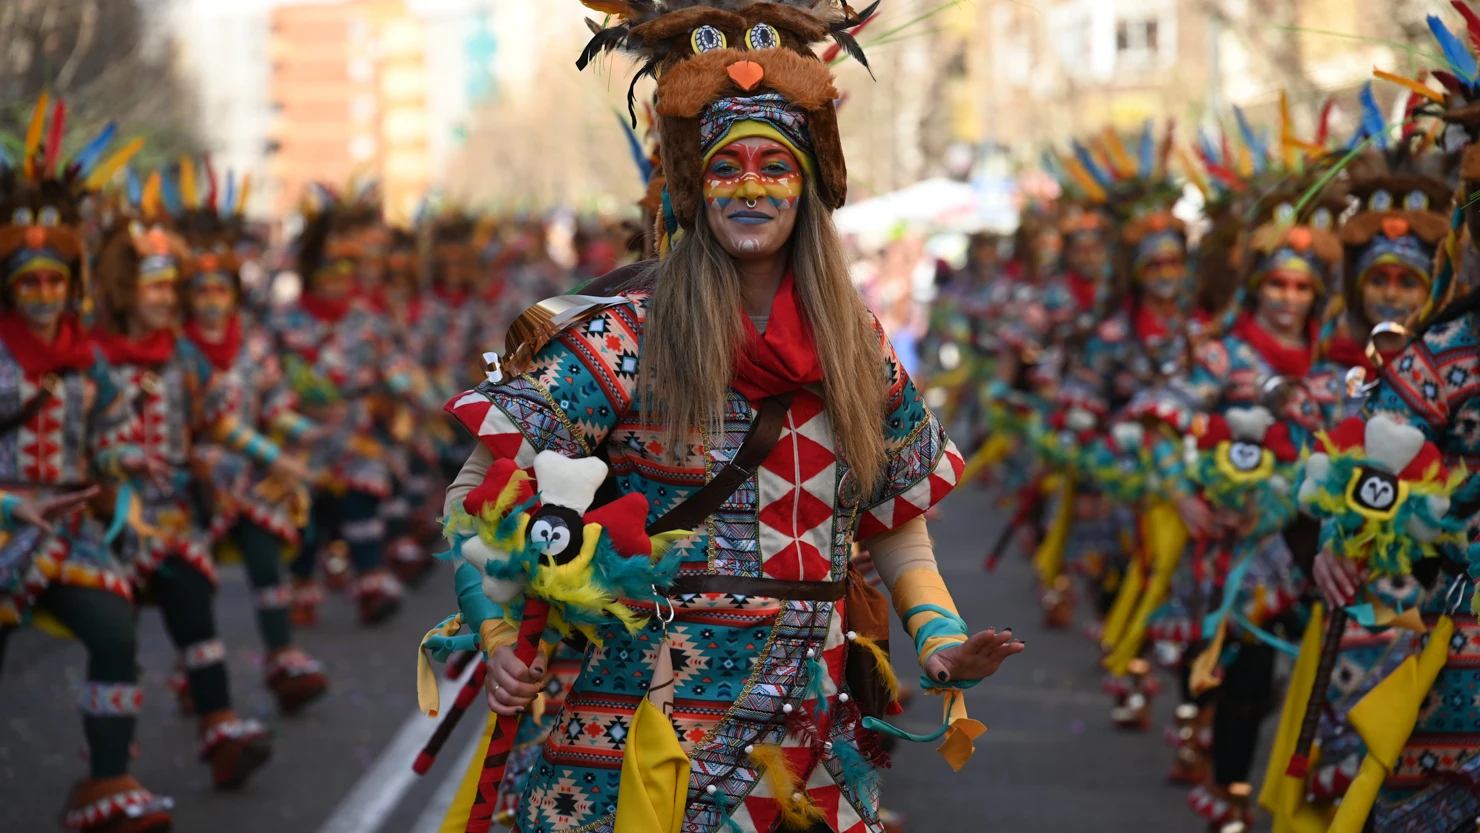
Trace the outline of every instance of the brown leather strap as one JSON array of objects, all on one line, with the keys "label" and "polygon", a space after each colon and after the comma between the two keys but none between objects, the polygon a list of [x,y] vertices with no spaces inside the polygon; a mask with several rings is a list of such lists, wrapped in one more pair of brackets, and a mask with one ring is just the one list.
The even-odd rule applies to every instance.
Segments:
[{"label": "brown leather strap", "polygon": [[44,379],[40,390],[34,395],[24,402],[20,410],[15,414],[0,421],[0,436],[5,436],[25,425],[39,413],[54,397],[54,390],[62,383],[59,377],[49,376]]},{"label": "brown leather strap", "polygon": [[711,480],[687,499],[650,524],[647,529],[649,536],[681,529],[696,530],[744,483],[752,477],[777,444],[793,395],[789,392],[762,400],[756,418],[732,460],[715,474]]},{"label": "brown leather strap", "polygon": [[671,596],[710,593],[722,593],[743,596],[773,598],[786,601],[836,602],[844,599],[847,589],[848,581],[793,581],[751,577],[704,574],[679,576],[665,592]]}]

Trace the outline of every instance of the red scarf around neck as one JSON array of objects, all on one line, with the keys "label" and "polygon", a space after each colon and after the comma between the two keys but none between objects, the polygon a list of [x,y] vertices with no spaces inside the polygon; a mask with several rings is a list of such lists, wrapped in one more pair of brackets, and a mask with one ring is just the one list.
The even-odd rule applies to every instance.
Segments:
[{"label": "red scarf around neck", "polygon": [[224,371],[231,368],[240,352],[243,338],[239,316],[232,314],[228,320],[223,338],[219,341],[210,341],[203,333],[194,321],[187,323],[185,329],[186,334],[208,359],[216,369]]},{"label": "red scarf around neck", "polygon": [[[1310,373],[1314,360],[1314,350],[1309,346],[1289,346],[1281,343],[1271,334],[1258,324],[1251,313],[1244,312],[1236,321],[1231,330],[1232,334],[1242,339],[1249,344],[1282,376],[1303,377]],[[1314,343],[1314,333],[1310,341]]]},{"label": "red scarf around neck", "polygon": [[1170,332],[1167,326],[1168,322],[1158,315],[1147,304],[1136,304],[1131,300],[1127,300],[1127,308],[1131,313],[1134,331],[1138,341],[1143,343],[1153,338],[1162,338],[1168,336]]},{"label": "red scarf around neck", "polygon": [[822,366],[810,328],[803,319],[792,273],[788,271],[784,276],[773,300],[765,332],[761,333],[748,316],[741,313],[747,336],[736,357],[733,387],[752,402],[795,390],[822,381]]},{"label": "red scarf around neck", "polygon": [[326,299],[311,293],[306,293],[301,296],[299,303],[301,307],[314,318],[329,324],[336,324],[348,314],[352,304],[352,299],[347,297],[342,299],[334,300]]},{"label": "red scarf around neck", "polygon": [[[405,321],[410,324],[415,324],[420,320],[423,304],[423,297],[419,294],[414,294],[409,298],[397,304],[406,310]],[[392,315],[392,306],[383,288],[375,292],[369,296],[369,302],[377,312],[387,315]]]},{"label": "red scarf around neck", "polygon": [[75,315],[67,314],[60,320],[54,339],[49,343],[43,342],[31,329],[22,315],[16,312],[9,312],[0,317],[0,339],[28,376],[40,376],[68,371],[82,371],[92,366],[95,357],[94,344]]},{"label": "red scarf around neck", "polygon": [[1083,277],[1069,269],[1066,273],[1066,282],[1080,312],[1094,311],[1098,293],[1097,281]]},{"label": "red scarf around neck", "polygon": [[174,353],[177,337],[176,331],[166,327],[137,340],[129,339],[126,335],[98,332],[95,337],[105,356],[113,364],[122,366],[151,367],[161,365],[168,361]]}]

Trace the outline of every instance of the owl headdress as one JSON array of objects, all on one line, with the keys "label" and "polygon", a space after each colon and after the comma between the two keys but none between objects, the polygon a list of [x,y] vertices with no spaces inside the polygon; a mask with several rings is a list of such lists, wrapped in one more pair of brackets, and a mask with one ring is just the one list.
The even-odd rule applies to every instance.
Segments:
[{"label": "owl headdress", "polygon": [[701,180],[706,158],[725,144],[750,136],[765,136],[791,148],[829,210],[842,206],[846,198],[847,176],[834,102],[839,97],[830,67],[813,52],[813,46],[830,39],[842,45],[853,58],[868,66],[862,50],[847,32],[870,18],[878,2],[859,13],[841,0],[581,0],[589,8],[609,15],[607,26],[592,23],[595,34],[576,63],[582,69],[596,57],[617,48],[633,55],[641,62],[632,84],[644,77],[656,78],[656,112],[666,185],[663,212],[669,234],[691,226],[700,206]]}]

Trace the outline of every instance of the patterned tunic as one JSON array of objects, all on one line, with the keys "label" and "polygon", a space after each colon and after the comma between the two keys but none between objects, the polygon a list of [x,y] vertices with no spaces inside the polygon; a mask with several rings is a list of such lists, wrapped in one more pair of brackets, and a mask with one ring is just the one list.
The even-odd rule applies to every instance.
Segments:
[{"label": "patterned tunic", "polygon": [[[27,421],[0,438],[0,479],[21,483],[79,483],[93,479],[96,472],[117,476],[119,457],[132,450],[127,444],[129,413],[100,353],[85,371],[58,375],[52,398]],[[104,525],[89,513],[56,524],[57,534],[43,541],[20,533],[0,546],[0,627],[18,625],[26,621],[30,608],[50,583],[103,589],[131,599],[134,592],[125,567],[114,557],[104,541]],[[0,340],[0,421],[14,417],[49,382],[45,377],[27,373]],[[25,493],[13,485],[8,492]]]},{"label": "patterned tunic", "polygon": [[[843,603],[792,601],[718,593],[680,596],[669,632],[676,681],[674,722],[692,767],[685,832],[719,831],[727,815],[745,833],[770,831],[780,809],[743,751],[747,745],[779,744],[834,830],[844,833],[881,832],[873,788],[844,779],[841,753],[872,747],[854,701],[839,701],[844,653]],[[891,386],[885,430],[889,459],[882,486],[866,495],[836,450],[837,443],[820,394],[799,390],[786,416],[781,438],[768,459],[693,536],[678,543],[682,574],[714,574],[790,580],[843,580],[852,541],[888,530],[920,515],[952,489],[964,463],[889,350]],[[650,521],[682,502],[732,459],[756,413],[752,404],[732,389],[725,406],[723,429],[695,436],[677,465],[665,457],[658,427],[643,421],[635,384],[648,295],[630,291],[630,302],[573,326],[539,352],[531,372],[500,386],[484,385],[449,404],[449,410],[495,454],[528,467],[539,449],[582,458],[605,446],[622,493],[643,493],[651,503]],[[516,828],[524,833],[584,830],[611,831],[626,737],[636,706],[645,695],[663,630],[656,621],[635,635],[613,626],[590,652],[527,786]],[[628,602],[649,616],[656,610],[653,597]],[[816,689],[826,700],[825,711],[816,701]]]},{"label": "patterned tunic", "polygon": [[203,432],[210,414],[220,409],[212,400],[220,391],[212,389],[212,370],[207,359],[188,339],[176,340],[174,350],[161,365],[113,364],[110,371],[117,387],[124,392],[136,418],[129,423],[128,441],[147,455],[168,462],[175,472],[172,480],[164,485],[148,477],[135,478],[132,484],[143,506],[142,518],[155,534],[143,534],[132,528],[125,531],[122,550],[135,585],[142,586],[170,556],[178,557],[215,582],[215,571],[203,508],[193,484],[192,450],[195,437]]},{"label": "patterned tunic", "polygon": [[[1455,565],[1457,574],[1441,573],[1434,587],[1423,592],[1421,603],[1425,621],[1431,628],[1442,614],[1450,615],[1456,626],[1449,648],[1449,658],[1424,703],[1416,727],[1385,786],[1384,795],[1373,812],[1381,830],[1447,833],[1480,814],[1480,793],[1468,786],[1480,777],[1480,627],[1467,606],[1474,584],[1463,575],[1463,565]],[[1467,464],[1473,471],[1480,455],[1480,319],[1474,313],[1434,327],[1384,368],[1382,382],[1368,402],[1369,414],[1380,413],[1419,429],[1441,450],[1450,465]],[[1469,518],[1472,539],[1480,518]],[[1410,650],[1415,653],[1421,646],[1416,639]]]},{"label": "patterned tunic", "polygon": [[[297,439],[311,424],[293,411],[297,400],[286,380],[270,339],[258,329],[244,337],[236,358],[228,368],[216,370],[212,383],[215,390],[210,400],[213,411],[205,415],[207,422],[220,425],[223,421],[255,432],[283,434],[287,439]],[[209,527],[213,541],[221,539],[243,516],[291,545],[299,542],[300,531],[286,502],[266,500],[259,489],[267,479],[264,465],[271,462],[260,454],[235,449],[220,441],[201,441],[191,449],[197,467],[208,472],[216,494],[215,510]]]},{"label": "patterned tunic", "polygon": [[1141,334],[1137,332],[1130,310],[1126,308],[1119,311],[1100,325],[1087,340],[1077,362],[1072,363],[1066,373],[1058,398],[1064,407],[1081,408],[1103,420],[1118,412],[1130,402],[1138,392],[1158,387],[1166,380],[1186,372],[1188,347],[1185,337],[1179,332]]}]

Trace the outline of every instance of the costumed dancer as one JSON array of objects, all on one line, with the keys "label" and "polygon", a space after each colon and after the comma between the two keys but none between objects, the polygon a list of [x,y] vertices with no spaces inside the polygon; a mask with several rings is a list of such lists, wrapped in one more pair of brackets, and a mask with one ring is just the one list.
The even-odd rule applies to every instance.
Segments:
[{"label": "costumed dancer", "polygon": [[[539,304],[516,323],[498,376],[451,402],[448,409],[481,443],[449,493],[459,573],[470,573],[483,605],[541,598],[566,586],[552,578],[527,585],[502,582],[534,568],[604,585],[670,565],[677,573],[612,603],[613,614],[586,624],[595,642],[528,784],[515,825],[525,833],[584,828],[630,831],[817,829],[878,832],[874,732],[886,729],[862,718],[888,707],[863,656],[878,659],[853,623],[870,612],[844,599],[868,583],[845,581],[854,530],[868,545],[927,672],[921,684],[946,698],[945,752],[960,765],[982,727],[962,719],[961,692],[1023,648],[1008,632],[968,635],[934,566],[923,514],[958,478],[963,463],[921,401],[849,282],[842,247],[828,216],[844,199],[846,179],[832,103],[837,97],[828,69],[808,46],[858,23],[857,13],[837,3],[686,4],[674,12],[666,3],[589,3],[614,15],[613,25],[597,33],[581,63],[617,46],[636,51],[656,70],[667,189],[664,259],[608,276],[590,296],[567,296]],[[676,536],[657,564],[643,557],[591,575],[592,504],[607,472],[598,452],[607,452],[622,500],[644,509],[652,536],[665,526]],[[500,715],[515,715],[537,692],[541,661],[529,667],[542,622],[520,620],[520,652],[509,649],[514,629],[469,595],[463,616],[492,655],[487,676],[491,704]],[[523,484],[543,505],[525,523],[503,506],[519,507],[518,484],[532,465],[536,478]],[[529,531],[518,554],[498,532],[503,514]],[[641,533],[626,532],[616,549],[645,556],[650,545]],[[624,729],[598,737],[579,728],[598,720]],[[502,751],[490,742],[488,764],[501,776]],[[651,673],[631,663],[638,656],[658,659]],[[633,613],[657,619],[643,627]]]},{"label": "costumed dancer", "polygon": [[90,510],[59,519],[59,495],[92,482],[113,482],[150,472],[148,459],[128,442],[129,408],[79,317],[87,258],[78,202],[108,182],[141,146],[141,140],[110,148],[115,131],[112,125],[63,163],[65,108],[58,101],[47,132],[48,98],[43,96],[33,115],[20,166],[0,165],[0,262],[4,263],[5,287],[0,324],[0,446],[0,474],[12,494],[0,502],[0,516],[11,535],[0,550],[0,650],[9,631],[32,622],[75,636],[88,651],[79,704],[88,752],[88,775],[71,788],[61,820],[65,829],[90,833],[156,833],[170,828],[172,800],[152,794],[128,773],[135,724],[141,707],[133,584],[125,567],[111,552],[103,521]]},{"label": "costumed dancer", "polygon": [[215,503],[209,480],[196,477],[192,449],[196,437],[209,437],[275,468],[283,478],[301,477],[302,469],[282,460],[276,446],[255,431],[223,420],[222,389],[214,387],[210,362],[188,340],[179,337],[179,285],[193,264],[184,240],[164,227],[166,208],[178,214],[184,207],[178,191],[156,172],[142,191],[141,219],[119,218],[107,234],[93,274],[97,319],[94,337],[110,365],[109,372],[131,412],[127,439],[152,462],[148,477],[133,476],[125,487],[135,493],[141,506],[137,522],[123,531],[119,545],[138,594],[148,592],[159,606],[166,629],[184,664],[191,708],[200,716],[200,758],[209,764],[217,788],[238,787],[271,756],[271,741],[265,728],[254,720],[241,720],[232,709],[224,644],[218,637],[214,607],[216,575],[208,529]]},{"label": "costumed dancer", "polygon": [[[276,437],[299,446],[311,439],[314,425],[294,409],[296,402],[267,335],[245,322],[238,250],[245,233],[242,214],[250,184],[228,172],[223,192],[208,165],[203,173],[180,177],[187,206],[180,225],[190,251],[183,284],[184,335],[210,364],[212,372],[212,436],[200,438],[190,449],[197,473],[212,484],[212,542],[228,542],[243,560],[253,595],[259,632],[267,649],[263,678],[282,712],[294,713],[327,691],[328,681],[320,665],[293,643],[289,609],[292,594],[284,581],[283,562],[300,548],[311,497],[306,486],[311,476],[302,465],[257,438]],[[190,171],[188,159],[180,170]]]}]

